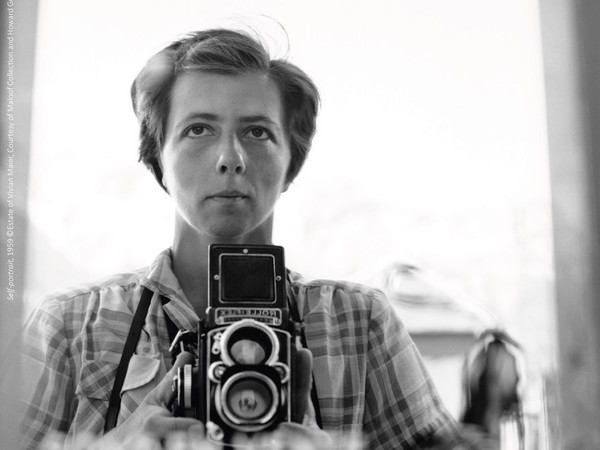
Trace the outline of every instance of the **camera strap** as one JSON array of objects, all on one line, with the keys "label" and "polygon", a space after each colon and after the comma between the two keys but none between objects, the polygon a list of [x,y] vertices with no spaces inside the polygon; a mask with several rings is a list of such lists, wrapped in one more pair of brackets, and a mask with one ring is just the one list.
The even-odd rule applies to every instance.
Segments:
[{"label": "camera strap", "polygon": [[[105,420],[104,434],[114,428],[117,422],[120,409],[121,399],[121,390],[123,386],[130,360],[137,346],[154,291],[144,287],[141,298],[136,309],[118,367],[115,379],[109,401],[109,405]],[[179,329],[165,312],[164,314],[168,331],[170,342],[173,341]],[[160,294],[161,302],[163,306],[171,300]]]},{"label": "camera strap", "polygon": [[121,391],[126,375],[130,360],[136,348],[145,320],[151,301],[153,294],[151,290],[144,288],[141,298],[136,309],[117,370],[115,379],[111,393],[105,421],[104,433],[110,432],[116,425],[120,409],[121,399]]},{"label": "camera strap", "polygon": [[[296,323],[303,324],[300,328],[300,337],[302,346],[308,349],[306,338],[304,331],[303,321],[300,315],[296,300],[291,287],[292,284],[290,276],[290,271],[286,269],[287,274],[287,296],[288,304],[292,318]],[[312,379],[311,388],[311,400],[314,408],[317,425],[322,429],[322,421],[314,376],[314,371],[311,375]]]}]

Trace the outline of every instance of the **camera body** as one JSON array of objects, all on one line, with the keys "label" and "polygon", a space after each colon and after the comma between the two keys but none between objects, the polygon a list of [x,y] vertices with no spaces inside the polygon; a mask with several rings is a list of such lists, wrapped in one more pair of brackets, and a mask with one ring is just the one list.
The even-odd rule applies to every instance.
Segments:
[{"label": "camera body", "polygon": [[297,336],[299,325],[290,320],[287,304],[286,277],[283,248],[276,246],[211,245],[209,249],[209,303],[206,320],[200,321],[198,332],[180,336],[180,340],[172,345],[179,345],[195,355],[195,362],[179,368],[172,385],[176,395],[173,412],[177,416],[193,417],[204,422],[208,438],[215,443],[229,443],[234,433],[253,433],[271,430],[281,423],[291,421],[294,408],[294,368]]}]

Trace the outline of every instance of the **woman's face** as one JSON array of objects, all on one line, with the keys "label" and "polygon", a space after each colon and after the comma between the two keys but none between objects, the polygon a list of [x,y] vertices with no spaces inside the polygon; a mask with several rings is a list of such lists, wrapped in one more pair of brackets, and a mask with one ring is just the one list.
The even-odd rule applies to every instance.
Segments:
[{"label": "woman's face", "polygon": [[264,74],[223,75],[200,72],[184,73],[177,78],[173,86],[164,144],[160,160],[163,172],[163,181],[175,203],[178,223],[187,232],[191,231],[226,242],[244,241],[248,236],[258,236],[270,241],[272,215],[274,206],[281,193],[287,189],[286,175],[291,157],[288,138],[284,125],[282,99],[277,85]]}]

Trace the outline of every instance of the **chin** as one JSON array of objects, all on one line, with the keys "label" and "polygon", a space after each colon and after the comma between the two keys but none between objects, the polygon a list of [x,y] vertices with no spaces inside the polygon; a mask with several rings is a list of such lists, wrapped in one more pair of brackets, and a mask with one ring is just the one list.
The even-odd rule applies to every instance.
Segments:
[{"label": "chin", "polygon": [[239,223],[234,223],[222,224],[218,226],[213,227],[209,230],[209,234],[216,242],[227,243],[234,243],[244,239],[242,238],[247,235],[248,229],[238,222]]}]

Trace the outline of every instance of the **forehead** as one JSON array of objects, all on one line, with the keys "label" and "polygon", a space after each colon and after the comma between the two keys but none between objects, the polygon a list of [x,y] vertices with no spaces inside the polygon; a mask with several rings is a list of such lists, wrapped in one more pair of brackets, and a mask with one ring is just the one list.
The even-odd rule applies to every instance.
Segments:
[{"label": "forehead", "polygon": [[248,73],[235,75],[200,72],[189,72],[180,75],[176,79],[171,92],[169,122],[174,123],[184,119],[188,115],[197,113],[208,114],[213,114],[224,119],[233,119],[254,116],[266,116],[282,125],[283,115],[283,108],[280,90],[276,83],[265,73]]}]

